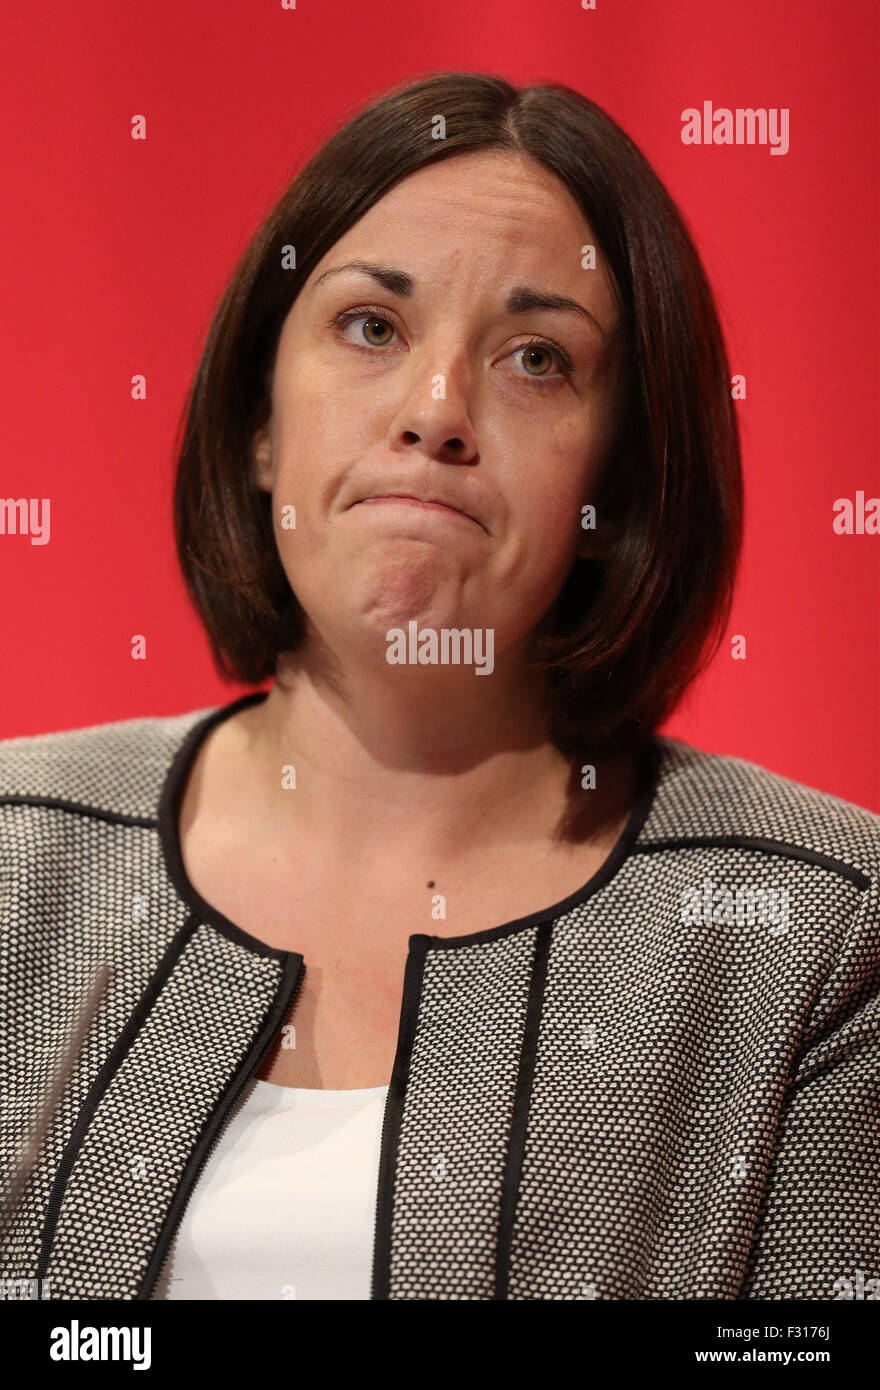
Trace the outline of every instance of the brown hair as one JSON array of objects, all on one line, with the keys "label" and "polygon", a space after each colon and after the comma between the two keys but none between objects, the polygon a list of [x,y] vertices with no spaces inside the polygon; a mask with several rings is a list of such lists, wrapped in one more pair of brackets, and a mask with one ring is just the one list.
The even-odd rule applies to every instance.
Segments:
[{"label": "brown hair", "polygon": [[[315,265],[344,233],[401,178],[439,159],[481,149],[511,150],[539,162],[558,176],[583,211],[611,273],[620,304],[627,381],[617,434],[592,501],[618,527],[619,539],[608,558],[578,561],[534,638],[534,661],[549,672],[551,727],[562,747],[606,742],[619,749],[636,747],[665,719],[716,651],[727,625],[741,541],[743,501],[739,438],[726,351],[711,289],[687,228],[666,189],[631,139],[600,107],[570,88],[551,82],[519,89],[494,75],[440,72],[386,92],[327,139],[296,176],[243,253],[219,305],[181,417],[174,508],[176,547],[188,590],[206,629],[221,678],[257,685],[275,672],[279,653],[297,648],[303,614],[279,559],[273,531],[270,495],[256,485],[250,465],[253,434],[269,417],[275,352],[285,317]],[[431,138],[438,112],[445,118],[445,139]],[[296,270],[283,268],[284,247],[296,250]]]}]

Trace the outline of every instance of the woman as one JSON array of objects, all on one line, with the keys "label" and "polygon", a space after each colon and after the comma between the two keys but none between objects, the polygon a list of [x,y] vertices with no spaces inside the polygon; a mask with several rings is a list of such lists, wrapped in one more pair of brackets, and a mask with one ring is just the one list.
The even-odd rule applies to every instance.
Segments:
[{"label": "woman", "polygon": [[680,214],[636,147],[600,108],[563,86],[515,87],[483,74],[439,74],[385,95],[337,132],[300,172],[245,252],[217,312],[186,407],[174,501],[182,568],[222,675],[269,688],[211,709],[5,742],[0,757],[6,841],[15,868],[8,912],[13,1008],[5,1029],[14,1085],[4,1155],[24,1132],[98,965],[110,978],[3,1239],[7,1275],[46,1282],[47,1297],[538,1299],[834,1299],[880,1275],[878,1110],[880,817],[738,759],[707,753],[654,733],[715,649],[726,624],[740,543],[743,486],[729,369],[711,292]]}]

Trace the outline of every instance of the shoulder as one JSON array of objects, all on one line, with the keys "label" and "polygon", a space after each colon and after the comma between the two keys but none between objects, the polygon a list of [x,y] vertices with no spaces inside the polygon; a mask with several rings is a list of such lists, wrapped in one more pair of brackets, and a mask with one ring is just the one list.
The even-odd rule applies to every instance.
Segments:
[{"label": "shoulder", "polygon": [[642,831],[642,840],[704,839],[752,842],[814,857],[821,856],[874,878],[880,869],[880,814],[827,792],[821,791],[743,758],[704,751],[678,739],[662,736],[657,739],[660,757],[657,789]]},{"label": "shoulder", "polygon": [[0,807],[65,805],[73,809],[132,817],[155,817],[159,795],[173,758],[192,727],[214,712],[212,707],[169,716],[144,716],[0,740]]}]

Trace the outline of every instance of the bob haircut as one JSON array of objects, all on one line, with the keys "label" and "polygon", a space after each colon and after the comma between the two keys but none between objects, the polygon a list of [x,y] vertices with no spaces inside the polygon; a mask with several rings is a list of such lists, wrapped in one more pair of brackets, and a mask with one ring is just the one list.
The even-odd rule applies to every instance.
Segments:
[{"label": "bob haircut", "polygon": [[[508,150],[530,158],[557,175],[586,216],[618,299],[623,346],[622,410],[591,501],[618,531],[614,549],[602,559],[577,560],[556,600],[534,633],[532,663],[547,672],[550,736],[569,754],[597,748],[626,752],[642,745],[713,656],[727,627],[741,543],[743,501],[740,444],[727,356],[713,294],[691,237],[669,194],[635,144],[601,108],[574,90],[554,82],[518,88],[493,75],[442,71],[387,91],[330,136],[298,173],[245,250],[219,304],[177,428],[174,519],[177,553],[188,591],[206,629],[220,678],[257,685],[275,672],[279,654],[296,649],[304,629],[303,612],[282,568],[273,531],[270,494],[257,487],[251,465],[253,435],[269,419],[274,360],[283,321],[312,270],[339,238],[399,180],[427,165],[472,150]],[[431,138],[440,112],[445,120],[445,138]],[[295,247],[295,270],[284,266]]]}]

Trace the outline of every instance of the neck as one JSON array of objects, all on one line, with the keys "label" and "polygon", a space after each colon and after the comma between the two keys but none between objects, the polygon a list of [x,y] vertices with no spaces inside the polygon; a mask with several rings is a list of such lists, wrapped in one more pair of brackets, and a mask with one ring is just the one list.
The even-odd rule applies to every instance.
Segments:
[{"label": "neck", "polygon": [[[343,666],[313,640],[300,651],[280,662],[277,678],[265,701],[248,712],[243,753],[256,778],[252,812],[267,834],[304,836],[340,855],[356,843],[366,858],[394,846],[396,852],[431,853],[440,859],[467,852],[468,847],[531,838],[584,840],[619,833],[634,795],[634,761],[622,758],[597,764],[595,790],[581,789],[579,764],[594,762],[586,748],[575,768],[551,742],[544,677],[511,654],[499,660],[491,677],[480,678],[469,668]],[[282,788],[281,768],[293,764],[296,790]]]}]

